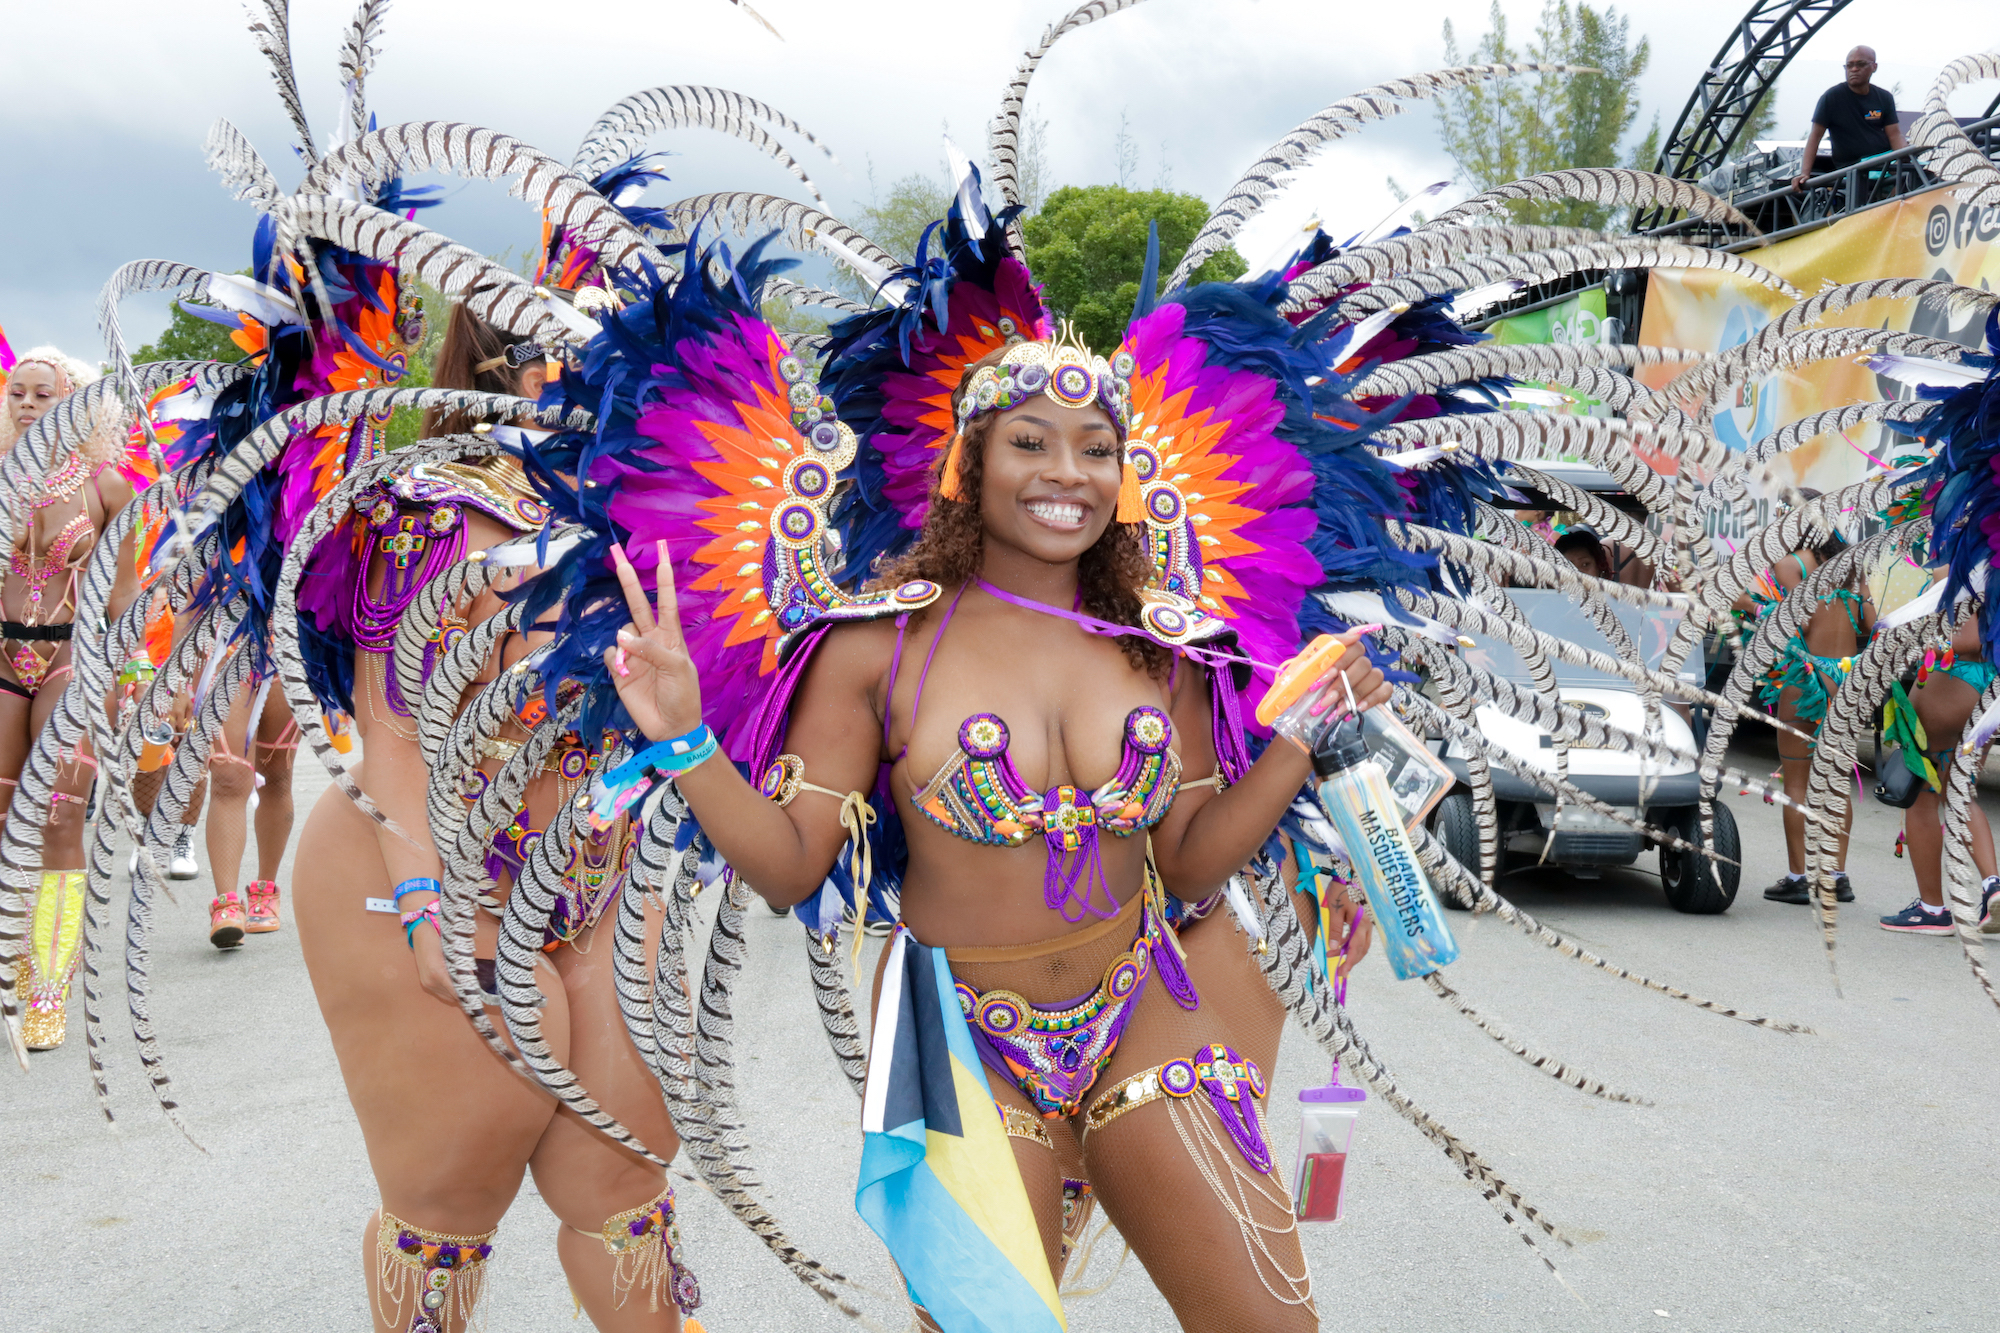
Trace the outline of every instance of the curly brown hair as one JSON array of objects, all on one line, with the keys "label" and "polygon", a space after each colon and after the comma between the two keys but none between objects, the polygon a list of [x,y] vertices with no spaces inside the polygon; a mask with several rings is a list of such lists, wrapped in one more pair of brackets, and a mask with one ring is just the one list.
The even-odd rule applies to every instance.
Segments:
[{"label": "curly brown hair", "polygon": [[[924,579],[950,587],[976,578],[983,562],[982,490],[985,454],[997,414],[988,413],[975,420],[966,430],[958,467],[959,497],[950,499],[941,494],[943,466],[951,450],[941,448],[931,470],[927,515],[918,538],[907,551],[881,567],[869,588],[891,587],[911,579]],[[1082,612],[1113,624],[1136,625],[1142,607],[1140,592],[1155,582],[1155,569],[1146,545],[1143,524],[1113,521],[1077,562]],[[1173,658],[1168,648],[1142,635],[1120,636],[1118,643],[1133,667],[1157,678],[1167,675]],[[1006,349],[1001,348],[968,365],[952,398],[953,414],[973,375],[981,368],[998,363]]]}]

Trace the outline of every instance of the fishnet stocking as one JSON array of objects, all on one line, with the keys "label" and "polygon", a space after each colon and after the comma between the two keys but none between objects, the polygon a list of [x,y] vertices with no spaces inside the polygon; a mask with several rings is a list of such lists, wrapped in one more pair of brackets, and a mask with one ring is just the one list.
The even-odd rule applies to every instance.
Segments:
[{"label": "fishnet stocking", "polygon": [[[1084,1137],[1086,1168],[1104,1210],[1140,1259],[1185,1330],[1311,1330],[1319,1324],[1311,1302],[1295,1303],[1310,1290],[1282,1164],[1266,1175],[1249,1170],[1200,1093],[1170,1107],[1165,1099],[1136,1108]],[[1094,1095],[1131,1075],[1174,1059],[1188,1059],[1209,1042],[1227,1045],[1272,1078],[1285,1011],[1255,969],[1231,923],[1219,914],[1187,927],[1180,938],[1201,1003],[1195,1012],[1181,1009],[1163,987],[1149,987]],[[1257,1247],[1246,1246],[1244,1225],[1249,1225]],[[1218,1183],[1232,1206],[1217,1195]]]}]

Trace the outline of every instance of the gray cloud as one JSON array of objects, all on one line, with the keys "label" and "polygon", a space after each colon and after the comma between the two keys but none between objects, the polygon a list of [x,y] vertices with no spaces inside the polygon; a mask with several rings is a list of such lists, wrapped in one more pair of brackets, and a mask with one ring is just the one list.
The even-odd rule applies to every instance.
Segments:
[{"label": "gray cloud", "polygon": [[[722,0],[570,0],[554,8],[538,0],[403,0],[391,13],[370,101],[384,119],[444,118],[493,125],[566,157],[596,113],[625,93],[661,82],[717,83],[768,100],[806,123],[843,158],[807,162],[838,213],[867,199],[869,165],[882,186],[906,172],[935,170],[944,128],[975,158],[983,156],[986,123],[1019,54],[1064,7],[1064,0],[955,4],[934,0],[872,0],[865,6],[757,0],[787,39],[780,44]],[[214,118],[225,115],[257,144],[283,183],[297,180],[288,127],[234,0],[102,0],[91,8],[89,53],[59,45],[0,56],[0,125],[7,126],[9,205],[0,211],[0,320],[17,346],[53,340],[86,357],[99,354],[94,308],[100,284],[124,260],[155,256],[232,270],[246,263],[253,215],[202,168],[200,143]],[[1265,145],[1327,102],[1382,79],[1443,64],[1442,19],[1453,16],[1465,41],[1485,28],[1484,6],[1438,0],[1331,9],[1319,0],[1156,0],[1064,39],[1038,73],[1028,110],[1051,121],[1050,160],[1056,180],[1083,184],[1113,177],[1112,141],[1123,112],[1141,149],[1140,184],[1152,185],[1164,150],[1175,186],[1213,199]],[[1412,186],[1452,174],[1436,145],[1432,110],[1422,105],[1336,145],[1242,242],[1253,260],[1316,207],[1337,225],[1363,227],[1389,207],[1385,175]],[[1893,25],[1850,12],[1836,19],[1783,82],[1780,133],[1799,134],[1818,90],[1838,78],[1838,51],[1865,40],[1882,52],[1881,78],[1914,104],[1942,62],[1991,41],[1991,20],[1971,0],[1931,0]],[[1672,7],[1626,5],[1656,48],[1645,104],[1669,125],[1746,0],[1695,0]],[[723,188],[798,193],[790,177],[746,147],[707,132],[664,135],[675,195]],[[493,184],[449,182],[452,202],[426,219],[482,251],[520,251],[535,241],[539,219]],[[338,110],[332,56],[350,6],[342,0],[296,0],[293,47],[308,108],[324,138]],[[151,336],[166,318],[162,303],[134,300],[124,322],[133,342]],[[1531,30],[1538,0],[1505,0],[1517,38]]]}]

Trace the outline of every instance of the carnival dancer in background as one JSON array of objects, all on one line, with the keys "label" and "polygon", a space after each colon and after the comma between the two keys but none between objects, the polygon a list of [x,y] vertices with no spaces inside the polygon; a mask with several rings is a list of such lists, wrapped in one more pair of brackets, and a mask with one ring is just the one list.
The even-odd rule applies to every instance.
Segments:
[{"label": "carnival dancer in background", "polygon": [[[1787,726],[1816,734],[1833,693],[1846,678],[1854,656],[1865,646],[1873,630],[1875,611],[1864,579],[1858,572],[1849,586],[1833,590],[1809,619],[1803,631],[1786,643],[1758,689],[1756,700]],[[1745,598],[1761,615],[1781,602],[1821,565],[1844,549],[1847,544],[1835,533],[1817,545],[1784,556],[1760,576]],[[1805,906],[1811,899],[1806,873],[1805,817],[1800,808],[1788,806],[1783,811],[1788,871],[1762,895],[1769,901]],[[1785,730],[1776,733],[1785,793],[1795,802],[1805,803],[1814,743]],[[1849,833],[1843,827],[1834,877],[1837,901],[1852,902],[1855,895],[1845,867]],[[1821,493],[1809,488],[1799,492],[1804,501],[1818,500]]]},{"label": "carnival dancer in background", "polygon": [[[1943,891],[1943,854],[1945,841],[1940,794],[1954,764],[1966,762],[1959,752],[1959,742],[1996,673],[1984,656],[1979,620],[1969,617],[1954,628],[1948,650],[1921,669],[1913,687],[1892,703],[1899,716],[1893,732],[1907,750],[1919,755],[1928,772],[1915,801],[1905,813],[1905,841],[1919,896],[1902,910],[1878,919],[1883,929],[1906,934],[1952,934],[1954,921]],[[2000,934],[2000,916],[1996,916],[1995,903],[2000,894],[1993,837],[1983,806],[1976,800],[1969,806],[1970,856],[1982,880],[1978,917],[1983,932]],[[1917,727],[1909,726],[1911,710]]]},{"label": "carnival dancer in background", "polygon": [[[114,463],[123,454],[124,432],[116,405],[103,408],[88,439],[66,456],[27,501],[32,510],[23,540],[14,549],[4,580],[4,611],[0,625],[0,784],[10,799],[31,748],[69,674],[69,641],[73,632],[77,576],[101,532],[133,493]],[[35,897],[29,946],[24,958],[25,1040],[31,1050],[60,1047],[66,1035],[66,998],[78,956],[84,896],[83,818],[97,765],[82,742],[64,756],[43,837],[43,872]],[[50,346],[30,350],[13,365],[5,383],[5,416],[0,418],[0,454],[64,398],[98,377],[90,368]],[[122,560],[110,610],[115,616],[138,591],[129,556]]]},{"label": "carnival dancer in background", "polygon": [[[206,847],[217,893],[209,904],[209,940],[217,949],[237,948],[246,934],[272,933],[281,929],[279,871],[293,827],[292,775],[299,734],[282,694],[268,681],[251,681],[240,694],[209,757]],[[239,891],[238,885],[250,811],[254,804],[258,875]]]},{"label": "carnival dancer in background", "polygon": [[[554,1241],[573,1294],[599,1330],[673,1330],[700,1292],[679,1258],[673,1191],[662,1168],[606,1137],[497,1057],[460,1014],[436,927],[442,862],[418,813],[408,841],[367,820],[339,790],[329,789],[308,817],[296,865],[295,908],[305,956],[381,1193],[381,1209],[366,1224],[363,1256],[379,1330],[403,1333],[416,1310],[399,1261],[401,1241],[456,1247],[477,1258],[455,1280],[452,1305],[459,1317],[471,1312],[498,1228],[528,1170],[561,1224]],[[359,550],[361,563],[315,596],[323,624],[353,644],[353,715],[366,758],[356,775],[378,806],[421,813],[429,777],[408,701],[393,684],[388,637],[423,581],[462,556],[538,530],[545,516],[516,460],[498,456],[420,469],[361,496],[349,527],[322,544],[321,556]],[[665,1158],[679,1143],[657,1084],[620,1021],[605,906],[625,875],[630,840],[622,820],[596,847],[598,865],[575,867],[576,902],[553,921],[538,972],[544,1033],[601,1105]],[[497,331],[458,306],[435,361],[434,385],[536,397],[552,369],[540,347]],[[529,786],[526,805],[487,858],[498,884],[478,922],[475,950],[490,1005],[499,913],[524,857],[561,803],[573,798],[587,772],[573,740]],[[517,579],[507,578],[469,603],[443,608],[452,641],[498,612]],[[548,637],[508,633],[477,683],[486,684]],[[527,733],[489,743],[481,772],[489,779]],[[398,536],[420,535],[415,570],[396,578]],[[393,900],[404,922],[364,910],[365,899]],[[474,423],[432,422],[440,433]]]}]

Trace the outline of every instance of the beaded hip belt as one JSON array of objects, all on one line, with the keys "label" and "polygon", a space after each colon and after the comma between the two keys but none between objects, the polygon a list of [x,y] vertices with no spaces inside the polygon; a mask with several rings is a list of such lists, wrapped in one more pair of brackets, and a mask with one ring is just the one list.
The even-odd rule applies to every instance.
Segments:
[{"label": "beaded hip belt", "polygon": [[1175,947],[1161,938],[1164,929],[1149,890],[1143,906],[1139,931],[1130,948],[1111,961],[1098,988],[1073,1004],[1052,1008],[1037,1007],[1015,992],[997,989],[981,993],[959,980],[956,991],[984,1063],[1014,1082],[1046,1118],[1075,1115],[1113,1053],[1160,951]]}]

